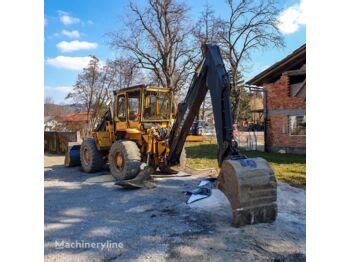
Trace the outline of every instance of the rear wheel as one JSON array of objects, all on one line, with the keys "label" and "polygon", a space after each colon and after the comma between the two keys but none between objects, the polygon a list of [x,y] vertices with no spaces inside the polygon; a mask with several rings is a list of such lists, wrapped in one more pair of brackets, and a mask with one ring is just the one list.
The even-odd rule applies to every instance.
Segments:
[{"label": "rear wheel", "polygon": [[80,155],[81,165],[84,171],[90,173],[97,172],[101,170],[102,170],[104,162],[102,153],[98,150],[96,146],[95,141],[93,138],[85,138],[83,142],[80,149]]},{"label": "rear wheel", "polygon": [[132,141],[126,140],[119,140],[113,143],[110,149],[108,159],[111,173],[114,178],[118,180],[122,180],[131,179],[137,176],[140,171],[141,161],[141,154],[139,149],[136,143]]}]

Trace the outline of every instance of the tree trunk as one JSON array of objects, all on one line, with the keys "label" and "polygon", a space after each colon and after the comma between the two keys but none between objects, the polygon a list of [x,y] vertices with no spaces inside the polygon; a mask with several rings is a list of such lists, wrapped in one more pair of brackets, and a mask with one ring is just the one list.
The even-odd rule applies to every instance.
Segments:
[{"label": "tree trunk", "polygon": [[232,75],[232,81],[231,94],[233,102],[232,105],[232,112],[233,124],[238,124],[239,111],[240,97],[240,86],[238,85],[238,81],[237,68],[235,63],[231,58],[230,62]]},{"label": "tree trunk", "polygon": [[234,102],[232,106],[232,112],[233,124],[238,124],[238,120],[240,112],[239,111],[239,107],[240,101],[239,97],[234,97]]}]

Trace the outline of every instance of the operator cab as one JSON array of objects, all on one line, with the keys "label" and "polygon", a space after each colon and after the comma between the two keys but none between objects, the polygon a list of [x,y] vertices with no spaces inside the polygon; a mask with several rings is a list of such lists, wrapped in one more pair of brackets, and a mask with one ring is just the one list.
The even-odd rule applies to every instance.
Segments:
[{"label": "operator cab", "polygon": [[117,129],[132,128],[139,128],[141,122],[166,122],[171,121],[174,109],[174,99],[172,90],[168,88],[157,87],[145,85],[137,85],[122,89],[113,92],[115,97],[114,104],[115,119],[117,124]]}]

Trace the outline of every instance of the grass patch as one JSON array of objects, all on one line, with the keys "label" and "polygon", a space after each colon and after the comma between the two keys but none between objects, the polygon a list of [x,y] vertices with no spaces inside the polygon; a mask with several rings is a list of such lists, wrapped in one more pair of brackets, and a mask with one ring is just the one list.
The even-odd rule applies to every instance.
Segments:
[{"label": "grass patch", "polygon": [[[268,161],[273,169],[278,180],[284,182],[291,184],[293,186],[301,188],[305,188],[306,184],[306,159],[305,155],[295,154],[288,154],[270,153],[255,151],[250,151],[240,150],[241,154],[245,155],[248,157],[262,157]],[[217,143],[207,143],[209,142],[197,143],[194,142],[185,144],[188,165],[193,168],[208,168],[213,167],[219,172],[217,161]]]}]

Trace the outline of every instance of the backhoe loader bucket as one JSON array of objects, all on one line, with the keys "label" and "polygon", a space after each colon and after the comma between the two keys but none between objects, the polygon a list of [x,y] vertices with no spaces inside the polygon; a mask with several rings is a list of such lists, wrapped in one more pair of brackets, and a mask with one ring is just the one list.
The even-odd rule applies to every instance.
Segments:
[{"label": "backhoe loader bucket", "polygon": [[224,160],[217,180],[217,186],[227,197],[231,205],[233,216],[233,226],[238,227],[249,224],[272,222],[276,219],[277,213],[277,185],[273,170],[270,167],[267,161],[261,158],[245,158],[247,159],[231,160]]},{"label": "backhoe loader bucket", "polygon": [[80,159],[80,148],[81,144],[76,142],[69,142],[65,156],[65,167],[69,167],[78,166],[81,164]]}]

